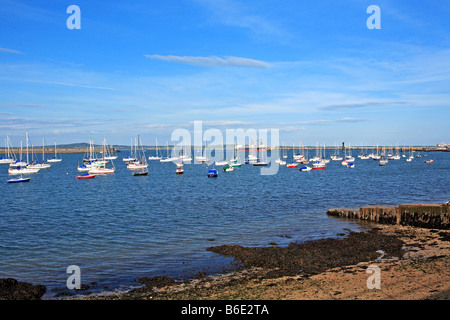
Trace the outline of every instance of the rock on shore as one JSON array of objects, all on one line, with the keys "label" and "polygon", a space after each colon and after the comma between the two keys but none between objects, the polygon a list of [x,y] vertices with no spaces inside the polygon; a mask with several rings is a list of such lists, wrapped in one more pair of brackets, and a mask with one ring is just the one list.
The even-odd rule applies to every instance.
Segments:
[{"label": "rock on shore", "polygon": [[2,278],[0,281],[0,300],[40,300],[46,291],[46,287],[42,285],[33,285],[29,283],[23,282],[19,282],[15,279],[9,278]]}]

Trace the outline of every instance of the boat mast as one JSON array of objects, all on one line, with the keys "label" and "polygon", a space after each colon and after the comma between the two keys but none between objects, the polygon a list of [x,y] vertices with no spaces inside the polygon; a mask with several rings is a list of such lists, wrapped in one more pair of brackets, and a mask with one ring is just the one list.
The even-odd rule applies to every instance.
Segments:
[{"label": "boat mast", "polygon": [[26,131],[26,143],[27,157],[27,165],[29,162],[29,158],[28,151],[29,153],[28,146],[28,131]]}]

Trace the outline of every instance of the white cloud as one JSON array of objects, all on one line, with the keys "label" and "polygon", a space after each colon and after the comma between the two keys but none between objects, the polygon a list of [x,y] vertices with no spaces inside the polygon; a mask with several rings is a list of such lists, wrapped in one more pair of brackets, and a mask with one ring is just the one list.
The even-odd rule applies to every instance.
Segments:
[{"label": "white cloud", "polygon": [[18,54],[22,54],[22,52],[16,50],[5,48],[0,48],[0,52],[11,53]]},{"label": "white cloud", "polygon": [[210,67],[225,66],[249,67],[256,68],[267,68],[271,66],[270,64],[264,61],[257,60],[239,57],[235,57],[231,56],[222,58],[215,56],[206,57],[196,56],[179,56],[169,55],[165,56],[161,55],[145,55],[145,57],[152,59],[161,60],[169,62],[173,62],[193,65]]}]

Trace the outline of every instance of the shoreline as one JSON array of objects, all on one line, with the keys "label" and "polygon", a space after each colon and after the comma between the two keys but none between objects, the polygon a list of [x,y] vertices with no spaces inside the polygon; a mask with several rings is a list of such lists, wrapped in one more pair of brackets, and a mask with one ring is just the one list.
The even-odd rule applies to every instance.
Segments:
[{"label": "shoreline", "polygon": [[[233,268],[229,266],[219,274],[208,276],[200,270],[193,280],[179,280],[164,276],[136,278],[135,285],[125,284],[131,289],[120,291],[110,291],[106,289],[100,293],[91,293],[89,285],[83,284],[80,290],[61,290],[58,295],[43,300],[331,300],[395,300],[450,299],[450,231],[446,225],[427,227],[393,223],[375,221],[369,230],[358,232],[351,231],[343,238],[327,238],[302,242],[292,242],[287,246],[279,247],[275,243],[264,247],[246,247],[235,245],[210,246],[207,250],[223,257],[230,257],[234,259]],[[13,279],[0,279],[0,300],[30,300],[41,299],[45,292],[45,286],[18,283]],[[379,269],[381,288],[370,289],[368,283],[369,274],[367,269],[374,266]],[[367,216],[363,214],[356,219],[366,220]],[[354,216],[355,211],[342,211]],[[379,220],[377,215],[370,215],[374,220]],[[424,205],[415,205],[422,209]],[[365,213],[363,207],[359,213]]]},{"label": "shoreline", "polygon": [[[426,146],[417,146],[413,147],[398,147],[399,152],[450,152],[450,147]],[[88,147],[57,147],[57,154],[74,153],[88,153]],[[42,146],[34,146],[33,149],[35,154],[52,154],[56,153],[54,147],[45,147],[42,152]],[[131,147],[116,146],[110,152],[114,153],[129,152]],[[359,151],[369,149],[376,149],[375,146],[364,147],[360,146],[356,147],[351,147],[347,146],[344,148],[354,151]],[[164,147],[148,146],[143,146],[144,150],[166,149]],[[9,151],[19,155],[21,151],[20,147],[11,147]],[[342,152],[342,147],[333,147],[327,146],[325,150],[337,150]],[[291,150],[295,151],[299,147],[291,146],[284,146],[285,150]],[[6,155],[8,150],[4,147],[0,147],[0,154]],[[103,147],[100,146],[95,146],[95,152],[100,153]],[[233,151],[234,147],[229,145],[224,147],[224,149]],[[244,149],[238,149],[238,151],[250,151],[250,149],[247,145]],[[317,147],[308,146],[309,150],[314,149]],[[196,150],[196,147],[192,146],[190,147]],[[267,147],[267,151],[273,148]],[[25,153],[25,147],[21,152]],[[174,145],[169,147],[173,149]],[[259,148],[257,148],[258,152]]]},{"label": "shoreline", "polygon": [[[449,230],[420,228],[408,226],[380,225],[368,231],[350,234],[345,239],[326,239],[307,242],[301,249],[303,260],[299,262],[292,250],[277,247],[251,248],[236,246],[210,247],[222,254],[233,256],[244,265],[236,271],[185,281],[177,281],[168,277],[140,278],[141,287],[123,292],[87,296],[81,295],[63,298],[63,300],[413,300],[432,299],[443,300],[450,299],[450,234]],[[375,266],[380,268],[381,289],[369,289],[367,283],[370,276],[367,272],[369,266]],[[350,255],[354,250],[358,253],[353,257],[340,261],[335,254],[341,254]],[[296,261],[306,268],[300,272],[288,266],[295,266]],[[359,248],[345,249],[346,245],[356,245],[361,244]],[[263,264],[252,263],[265,256]],[[373,249],[384,248],[382,256]],[[335,257],[327,259],[327,254]],[[286,262],[283,267],[280,261]]]}]

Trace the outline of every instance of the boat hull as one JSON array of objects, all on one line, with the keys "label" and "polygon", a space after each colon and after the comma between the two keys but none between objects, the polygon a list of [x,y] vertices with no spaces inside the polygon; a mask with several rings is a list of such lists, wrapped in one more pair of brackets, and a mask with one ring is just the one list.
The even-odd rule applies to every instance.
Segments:
[{"label": "boat hull", "polygon": [[30,180],[30,178],[21,178],[19,179],[15,179],[7,180],[7,183],[14,183],[29,182]]},{"label": "boat hull", "polygon": [[133,176],[144,176],[148,175],[148,172],[133,172]]},{"label": "boat hull", "polygon": [[116,171],[113,169],[102,169],[104,170],[94,169],[96,170],[91,170],[90,169],[89,174],[96,175],[108,174],[112,174]]},{"label": "boat hull", "polygon": [[90,179],[95,178],[95,175],[84,175],[80,176],[76,176],[77,181],[78,180],[85,179]]}]

